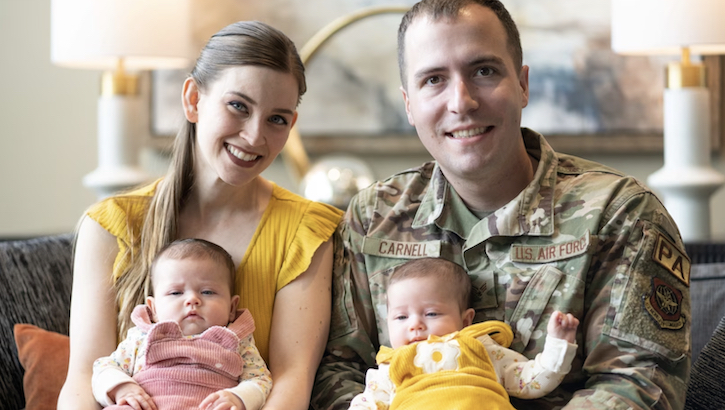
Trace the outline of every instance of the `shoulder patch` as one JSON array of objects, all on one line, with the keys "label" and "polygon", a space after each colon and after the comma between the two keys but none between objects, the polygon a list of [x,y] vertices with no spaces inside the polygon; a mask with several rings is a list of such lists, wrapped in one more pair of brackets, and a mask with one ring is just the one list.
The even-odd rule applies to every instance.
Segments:
[{"label": "shoulder patch", "polygon": [[684,284],[689,287],[690,281],[691,262],[685,253],[681,251],[678,247],[663,235],[659,233],[652,255],[652,259],[668,271]]},{"label": "shoulder patch", "polygon": [[682,292],[659,278],[654,277],[652,280],[652,289],[649,295],[643,296],[643,300],[646,310],[655,321],[661,329],[679,330],[684,327],[685,319],[681,312],[682,301],[683,297]]}]

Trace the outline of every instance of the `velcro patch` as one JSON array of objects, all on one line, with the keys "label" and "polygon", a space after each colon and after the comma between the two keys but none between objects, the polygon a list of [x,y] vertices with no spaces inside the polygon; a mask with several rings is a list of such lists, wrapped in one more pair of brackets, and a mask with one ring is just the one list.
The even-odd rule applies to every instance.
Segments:
[{"label": "velcro patch", "polygon": [[688,257],[681,251],[668,239],[663,235],[659,233],[652,256],[652,259],[672,274],[679,280],[689,287],[690,283],[690,277],[691,263]]},{"label": "velcro patch", "polygon": [[399,258],[414,259],[428,257],[440,257],[441,241],[405,242],[395,241],[369,237],[363,238],[363,244],[362,248],[364,253],[377,256],[395,258]]},{"label": "velcro patch", "polygon": [[518,244],[512,245],[510,252],[510,257],[513,262],[534,263],[545,263],[577,256],[586,252],[590,243],[590,235],[588,230],[581,238],[559,243],[553,243],[545,245],[522,245]]},{"label": "velcro patch", "polygon": [[666,329],[679,330],[684,326],[685,318],[681,313],[682,298],[683,298],[682,292],[659,278],[654,277],[652,280],[652,290],[650,294],[643,297],[645,308],[661,329]]}]

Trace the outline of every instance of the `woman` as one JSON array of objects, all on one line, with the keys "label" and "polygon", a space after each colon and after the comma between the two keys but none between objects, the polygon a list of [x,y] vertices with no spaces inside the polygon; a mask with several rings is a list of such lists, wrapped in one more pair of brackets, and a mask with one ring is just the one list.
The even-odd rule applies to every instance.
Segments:
[{"label": "woman", "polygon": [[307,409],[314,376],[326,342],[329,324],[332,247],[330,239],[340,217],[340,210],[298,197],[259,176],[281,151],[297,116],[296,108],[306,88],[304,69],[293,43],[282,33],[260,22],[239,22],[222,29],[209,40],[183,87],[182,100],[186,121],[176,139],[169,171],[164,178],[139,190],[109,198],[91,207],[80,224],[75,251],[73,295],[71,306],[71,354],[68,376],[59,399],[59,409],[98,409],[90,387],[93,360],[111,353],[130,325],[130,314],[134,306],[143,302],[148,288],[148,269],[158,249],[176,239],[194,237],[213,241],[229,251],[238,267],[236,289],[241,296],[240,307],[248,308],[256,321],[255,340],[272,373],[274,385],[264,409]]}]

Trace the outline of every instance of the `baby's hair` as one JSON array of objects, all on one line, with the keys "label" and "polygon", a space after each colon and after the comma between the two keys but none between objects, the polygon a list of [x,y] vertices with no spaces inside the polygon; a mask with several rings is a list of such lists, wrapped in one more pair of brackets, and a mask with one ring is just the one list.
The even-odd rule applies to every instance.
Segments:
[{"label": "baby's hair", "polygon": [[455,293],[459,298],[459,304],[462,312],[471,307],[471,295],[472,283],[469,276],[463,267],[451,261],[440,258],[422,258],[420,259],[415,259],[405,263],[396,269],[390,277],[388,287],[402,280],[416,278],[434,277],[442,283],[447,283],[451,285]]},{"label": "baby's hair", "polygon": [[234,294],[234,285],[236,273],[235,265],[231,256],[227,251],[220,246],[207,240],[194,238],[188,238],[174,241],[162,248],[155,257],[151,266],[151,280],[153,284],[153,275],[157,262],[164,258],[179,260],[190,258],[197,259],[208,258],[221,265],[225,266],[229,272],[229,285],[231,293]]}]

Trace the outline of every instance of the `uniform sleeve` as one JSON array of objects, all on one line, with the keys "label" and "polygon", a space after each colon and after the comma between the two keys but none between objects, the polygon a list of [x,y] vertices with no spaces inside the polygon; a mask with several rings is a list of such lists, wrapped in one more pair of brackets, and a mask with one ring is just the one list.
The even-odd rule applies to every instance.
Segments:
[{"label": "uniform sleeve", "polygon": [[333,301],[330,334],[325,354],[317,373],[311,403],[313,408],[319,410],[339,410],[348,408],[352,399],[363,391],[365,371],[375,365],[375,357],[378,347],[377,332],[364,259],[361,255],[360,249],[365,230],[364,225],[370,219],[363,214],[364,206],[358,206],[359,202],[365,204],[364,196],[366,191],[362,191],[352,201],[334,237],[335,256],[334,260],[332,297]]},{"label": "uniform sleeve", "polygon": [[98,403],[105,407],[115,404],[108,395],[108,392],[121,384],[129,382],[137,383],[132,377],[141,365],[140,360],[143,356],[144,344],[146,334],[141,332],[138,328],[131,328],[128,333],[128,337],[122,341],[114,352],[109,356],[97,359],[93,364],[92,391]]},{"label": "uniform sleeve", "polygon": [[383,410],[388,409],[392,401],[395,391],[394,386],[389,375],[389,365],[385,364],[381,364],[378,369],[369,369],[366,374],[365,390],[353,398],[350,406],[350,410]]},{"label": "uniform sleeve", "polygon": [[588,377],[584,389],[575,392],[565,409],[677,409],[683,407],[690,365],[690,324],[689,263],[674,223],[658,199],[650,192],[641,192],[613,200],[598,234],[588,278],[585,299],[585,316],[583,321],[584,355],[583,373]]},{"label": "uniform sleeve", "polygon": [[508,393],[512,396],[524,399],[540,398],[550,393],[558,386],[571,368],[572,361],[576,353],[577,345],[568,343],[564,340],[547,336],[543,352],[530,360],[518,352],[503,347],[486,335],[479,338],[488,352],[495,370],[500,382]]},{"label": "uniform sleeve", "polygon": [[239,352],[243,360],[243,372],[240,378],[240,382],[236,387],[227,389],[241,399],[244,404],[246,410],[258,410],[263,406],[267,398],[272,387],[272,382],[271,375],[265,363],[255,345],[253,336],[251,335],[240,341]]}]

